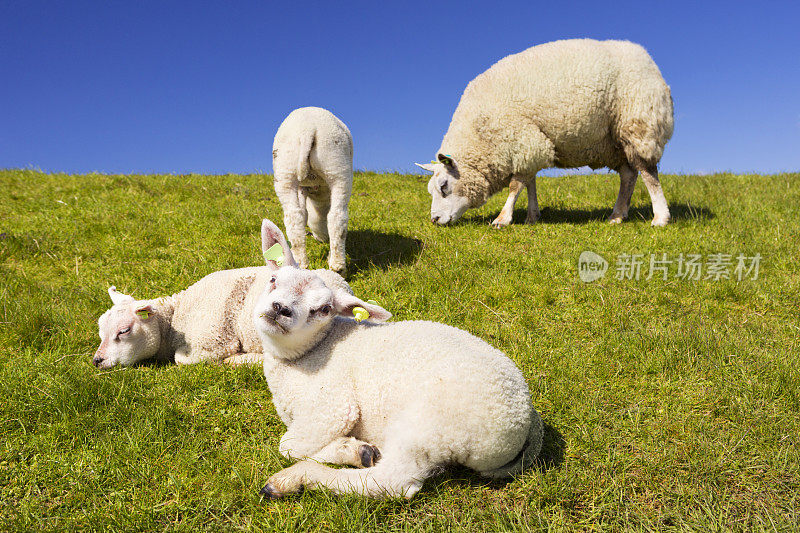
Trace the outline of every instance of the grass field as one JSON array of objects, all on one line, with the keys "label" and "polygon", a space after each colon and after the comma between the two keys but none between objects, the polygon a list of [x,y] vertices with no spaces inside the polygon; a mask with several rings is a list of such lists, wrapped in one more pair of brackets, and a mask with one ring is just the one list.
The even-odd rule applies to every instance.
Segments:
[{"label": "grass field", "polygon": [[[140,298],[171,294],[216,270],[262,264],[258,234],[261,218],[282,219],[268,175],[187,176],[70,175],[0,170],[0,530],[57,530],[72,529],[348,531],[371,530],[704,529],[797,529],[800,518],[798,447],[800,436],[800,216],[800,174],[662,176],[674,220],[667,228],[650,228],[650,200],[639,182],[629,222],[614,227],[604,221],[615,201],[618,180],[615,174],[538,179],[542,223],[524,226],[524,201],[518,205],[514,225],[499,232],[488,227],[506,196],[500,195],[453,227],[436,227],[428,220],[429,200],[423,177],[367,173],[356,175],[348,236],[349,280],[357,294],[377,300],[401,319],[433,319],[466,329],[508,353],[522,368],[547,429],[540,467],[506,483],[490,484],[458,468],[429,480],[414,500],[374,501],[315,492],[275,502],[261,501],[258,492],[268,476],[289,463],[276,453],[283,429],[259,368],[148,366],[98,372],[90,362],[98,342],[96,318],[111,305],[106,290],[111,284]],[[666,279],[647,277],[650,254],[692,255],[732,254],[731,279],[680,279],[673,263]],[[611,263],[605,277],[590,284],[579,281],[577,259],[582,250],[596,251]],[[641,279],[617,279],[621,254],[643,254]],[[736,255],[761,256],[758,278],[736,279]],[[308,239],[313,268],[324,267],[327,247]]]}]

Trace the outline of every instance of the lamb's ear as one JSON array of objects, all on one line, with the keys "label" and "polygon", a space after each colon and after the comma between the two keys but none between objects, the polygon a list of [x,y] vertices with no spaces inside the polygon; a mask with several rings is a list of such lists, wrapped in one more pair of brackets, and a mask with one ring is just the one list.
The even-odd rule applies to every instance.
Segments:
[{"label": "lamb's ear", "polygon": [[108,293],[111,299],[113,304],[116,305],[136,301],[133,297],[124,294],[117,291],[115,285],[108,288]]},{"label": "lamb's ear", "polygon": [[267,219],[263,219],[261,228],[262,250],[266,264],[278,268],[282,266],[298,266],[291,252],[289,245],[280,229],[274,223]]},{"label": "lamb's ear", "polygon": [[[355,317],[359,321],[365,319],[377,322],[384,322],[391,318],[392,314],[388,311],[378,305],[366,302],[343,290],[339,290],[334,291],[333,306],[335,313],[346,317]],[[367,311],[368,317],[361,316],[358,312],[357,308],[361,308]]]},{"label": "lamb's ear", "polygon": [[154,311],[152,305],[148,304],[139,306],[135,309],[134,314],[138,317],[143,320],[147,320],[153,315]]},{"label": "lamb's ear", "polygon": [[424,170],[431,172],[434,172],[436,167],[435,168],[435,163],[425,164],[415,163],[415,165],[416,165]]}]

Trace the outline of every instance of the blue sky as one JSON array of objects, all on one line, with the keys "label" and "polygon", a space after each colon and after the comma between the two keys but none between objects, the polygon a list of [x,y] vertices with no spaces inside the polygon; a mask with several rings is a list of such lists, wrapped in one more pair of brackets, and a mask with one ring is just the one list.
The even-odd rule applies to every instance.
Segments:
[{"label": "blue sky", "polygon": [[271,172],[271,142],[278,124],[294,108],[311,105],[328,108],[346,122],[354,135],[356,168],[411,171],[413,162],[431,160],[466,84],[498,59],[542,42],[577,37],[628,39],[645,45],[660,67],[675,99],[676,128],[662,162],[662,172],[800,171],[800,4],[793,2],[484,2],[118,2],[0,0],[0,168],[39,168],[46,171],[148,173],[224,173]]}]

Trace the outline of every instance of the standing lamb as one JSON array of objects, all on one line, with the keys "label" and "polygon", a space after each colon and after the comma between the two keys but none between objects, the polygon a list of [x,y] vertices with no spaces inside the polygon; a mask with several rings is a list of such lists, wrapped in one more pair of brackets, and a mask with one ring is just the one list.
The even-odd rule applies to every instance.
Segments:
[{"label": "standing lamb", "polygon": [[[276,260],[270,260],[266,266],[219,271],[206,276],[185,290],[171,296],[150,300],[136,300],[132,297],[118,292],[113,285],[108,291],[114,305],[100,317],[98,323],[101,343],[94,356],[93,363],[100,368],[109,368],[119,364],[125,367],[150,358],[165,362],[174,359],[177,364],[190,364],[205,361],[223,361],[230,364],[260,363],[262,359],[262,344],[252,322],[252,311],[272,274],[278,267]],[[262,223],[262,248],[265,253],[277,242],[283,249],[282,263],[296,265],[283,235],[273,223],[265,219]],[[336,273],[320,269],[317,273],[330,287],[352,294],[349,285]]]},{"label": "standing lamb", "polygon": [[581,39],[560,41],[539,45],[503,59],[469,83],[458,105],[434,163],[419,166],[434,173],[427,187],[432,197],[431,218],[434,223],[445,224],[456,220],[469,208],[480,207],[493,195],[509,185],[510,194],[503,208],[491,225],[499,229],[511,223],[515,203],[524,185],[528,191],[527,224],[536,222],[540,215],[536,192],[536,173],[544,168],[609,167],[620,174],[620,190],[609,221],[617,224],[627,217],[632,194],[639,171],[650,195],[654,213],[653,226],[665,226],[671,217],[658,177],[657,165],[673,132],[673,107],[670,91],[655,63],[641,46],[625,41],[601,41]]},{"label": "standing lamb", "polygon": [[[271,476],[261,493],[274,499],[307,488],[326,487],[338,493],[355,493],[374,497],[401,496],[410,498],[420,489],[425,479],[447,464],[465,465],[490,478],[509,477],[532,465],[541,448],[543,431],[540,417],[531,404],[528,387],[519,369],[506,355],[463,330],[428,321],[409,321],[384,324],[358,323],[352,318],[354,310],[365,311],[373,321],[383,322],[391,316],[385,309],[365,302],[344,291],[327,286],[313,272],[285,266],[274,273],[265,292],[255,307],[253,319],[264,346],[264,370],[277,412],[288,428],[278,445],[281,455],[302,461]],[[334,469],[320,463],[367,467],[362,469]]]},{"label": "standing lamb", "polygon": [[342,274],[346,268],[345,247],[348,218],[348,205],[352,189],[353,171],[353,146],[352,137],[346,125],[329,111],[316,107],[306,107],[292,111],[279,127],[274,139],[273,152],[274,187],[284,211],[284,224],[295,255],[301,267],[308,268],[308,262],[305,245],[306,223],[311,228],[313,237],[322,242],[330,241],[329,268]]}]

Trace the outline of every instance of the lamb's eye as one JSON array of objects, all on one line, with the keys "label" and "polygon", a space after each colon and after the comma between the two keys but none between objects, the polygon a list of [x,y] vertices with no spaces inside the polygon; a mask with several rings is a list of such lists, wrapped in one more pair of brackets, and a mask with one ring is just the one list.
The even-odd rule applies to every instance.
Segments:
[{"label": "lamb's eye", "polygon": [[440,184],[440,191],[442,196],[446,198],[447,194],[448,183],[445,181]]},{"label": "lamb's eye", "polygon": [[325,305],[319,309],[319,312],[324,315],[327,315],[330,311],[331,308],[330,305],[325,304],[327,305]]},{"label": "lamb's eye", "polygon": [[118,335],[121,335],[129,333],[131,331],[131,327],[127,327],[120,330],[119,329]]},{"label": "lamb's eye", "polygon": [[271,276],[270,282],[271,284],[275,284],[276,282],[276,278],[274,275],[272,278]]}]

